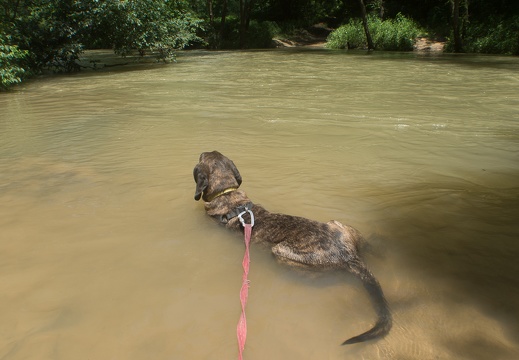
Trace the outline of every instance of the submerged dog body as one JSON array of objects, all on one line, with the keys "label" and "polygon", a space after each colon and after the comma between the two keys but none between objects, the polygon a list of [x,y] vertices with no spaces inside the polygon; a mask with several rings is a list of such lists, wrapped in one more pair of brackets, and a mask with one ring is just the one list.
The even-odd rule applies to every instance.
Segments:
[{"label": "submerged dog body", "polygon": [[269,212],[260,205],[253,204],[244,191],[238,189],[242,181],[241,175],[232,161],[217,151],[202,153],[193,173],[196,183],[195,200],[204,199],[206,213],[231,230],[243,231],[238,215],[246,208],[252,211],[255,219],[251,239],[251,243],[266,243],[272,246],[272,252],[280,261],[293,265],[325,269],[346,269],[359,278],[368,292],[379,319],[373,328],[342,343],[349,344],[365,341],[386,335],[392,326],[391,314],[379,283],[360,258],[358,252],[359,246],[363,240],[359,232],[353,228],[334,220],[324,223],[300,217]]}]

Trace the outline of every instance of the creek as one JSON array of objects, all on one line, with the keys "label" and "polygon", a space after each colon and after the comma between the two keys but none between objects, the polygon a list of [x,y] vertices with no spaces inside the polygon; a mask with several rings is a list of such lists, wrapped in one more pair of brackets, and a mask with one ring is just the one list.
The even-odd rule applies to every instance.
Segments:
[{"label": "creek", "polygon": [[178,63],[129,65],[65,76],[39,78],[0,95],[0,359],[228,359],[237,358],[236,326],[240,311],[241,261],[244,249],[242,237],[220,228],[205,215],[202,203],[193,200],[195,186],[192,173],[200,152],[218,150],[235,162],[243,178],[242,190],[269,210],[325,221],[335,219],[361,230],[370,244],[363,257],[381,284],[394,315],[394,327],[385,339],[341,347],[341,342],[370,328],[376,317],[363,286],[345,273],[303,274],[276,263],[267,248],[252,246],[248,311],[248,335],[245,359],[519,359],[519,59],[514,57],[402,53],[362,53],[316,49],[285,49],[264,51],[217,52],[193,51],[179,53]]}]

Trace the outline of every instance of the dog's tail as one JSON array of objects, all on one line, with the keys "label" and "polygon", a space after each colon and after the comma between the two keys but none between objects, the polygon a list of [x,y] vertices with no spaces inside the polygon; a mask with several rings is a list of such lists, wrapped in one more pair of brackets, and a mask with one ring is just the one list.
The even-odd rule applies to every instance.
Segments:
[{"label": "dog's tail", "polygon": [[374,276],[360,259],[353,259],[348,262],[349,270],[362,281],[363,285],[370,295],[370,299],[377,313],[378,318],[373,328],[361,334],[344,341],[342,345],[357,343],[373,339],[382,337],[388,334],[392,326],[392,317],[381,287],[379,283]]}]

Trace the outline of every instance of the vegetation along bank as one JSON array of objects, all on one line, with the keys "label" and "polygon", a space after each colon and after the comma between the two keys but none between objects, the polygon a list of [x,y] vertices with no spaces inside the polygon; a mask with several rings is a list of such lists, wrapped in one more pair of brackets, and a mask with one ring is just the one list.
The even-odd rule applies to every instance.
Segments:
[{"label": "vegetation along bank", "polygon": [[117,55],[126,56],[136,52],[142,56],[151,53],[159,60],[168,61],[173,59],[177,50],[191,48],[223,49],[264,48],[289,43],[305,34],[326,40],[326,47],[341,49],[358,48],[372,50],[412,51],[417,38],[445,40],[445,51],[519,55],[519,0],[486,1],[482,0],[279,0],[264,1],[244,0],[74,0],[0,0],[0,90],[5,90],[31,76],[45,71],[68,72],[81,70],[80,55],[87,49],[111,48]]}]

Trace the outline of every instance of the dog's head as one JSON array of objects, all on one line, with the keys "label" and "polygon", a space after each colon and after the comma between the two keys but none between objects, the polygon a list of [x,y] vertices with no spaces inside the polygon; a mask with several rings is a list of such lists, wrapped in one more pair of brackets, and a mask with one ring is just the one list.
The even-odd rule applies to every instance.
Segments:
[{"label": "dog's head", "polygon": [[199,162],[195,167],[193,173],[196,184],[194,199],[198,201],[201,197],[205,201],[210,201],[216,195],[228,189],[237,188],[241,185],[242,181],[241,175],[232,161],[217,151],[205,152],[200,155]]}]

